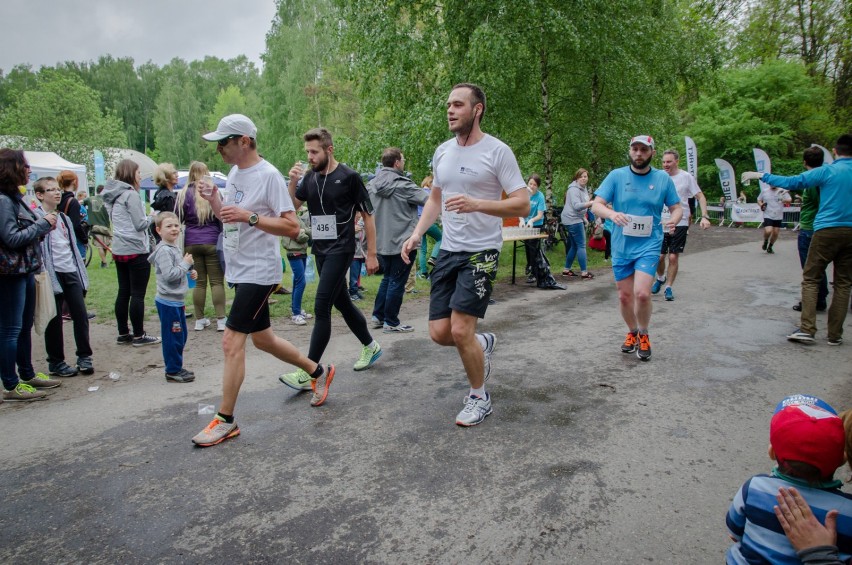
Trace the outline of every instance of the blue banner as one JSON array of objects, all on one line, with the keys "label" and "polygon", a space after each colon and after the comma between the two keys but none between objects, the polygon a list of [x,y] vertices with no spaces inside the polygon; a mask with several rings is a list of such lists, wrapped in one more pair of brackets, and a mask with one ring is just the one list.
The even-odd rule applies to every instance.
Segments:
[{"label": "blue banner", "polygon": [[105,184],[105,164],[104,157],[101,151],[97,150],[94,150],[94,161],[95,183],[95,187]]}]

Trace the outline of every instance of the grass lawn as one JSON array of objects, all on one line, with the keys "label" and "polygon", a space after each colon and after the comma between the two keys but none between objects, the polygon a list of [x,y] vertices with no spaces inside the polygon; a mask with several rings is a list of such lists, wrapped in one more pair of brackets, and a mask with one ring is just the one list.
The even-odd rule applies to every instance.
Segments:
[{"label": "grass lawn", "polygon": [[[117,288],[117,279],[114,265],[111,262],[107,268],[101,269],[96,257],[88,268],[90,286],[86,300],[89,310],[98,313],[96,321],[100,323],[114,323],[114,304]],[[366,289],[364,301],[359,303],[363,310],[370,311],[382,276],[368,276],[362,278],[361,284]],[[512,242],[506,242],[503,247],[499,262],[498,281],[509,282],[511,278],[512,252]],[[565,248],[561,243],[546,254],[552,266],[551,270],[558,279],[564,265],[565,255]],[[289,317],[291,300],[289,295],[275,295],[277,302],[271,306],[270,315],[274,318]],[[146,309],[148,314],[156,316],[154,297],[157,289],[153,269],[146,296]],[[312,313],[317,283],[308,283],[303,297],[302,308]],[[516,281],[520,284],[524,283],[525,253],[523,246],[519,243],[517,251]],[[415,287],[420,293],[406,296],[406,300],[428,298],[429,282],[418,277]],[[602,252],[587,249],[589,270],[605,265]],[[214,315],[209,289],[205,315],[212,319]],[[288,271],[284,276],[284,286],[292,289],[292,276],[288,266]],[[192,313],[192,291],[186,297],[187,311]],[[226,287],[226,298],[229,305],[235,292],[231,289]]]}]

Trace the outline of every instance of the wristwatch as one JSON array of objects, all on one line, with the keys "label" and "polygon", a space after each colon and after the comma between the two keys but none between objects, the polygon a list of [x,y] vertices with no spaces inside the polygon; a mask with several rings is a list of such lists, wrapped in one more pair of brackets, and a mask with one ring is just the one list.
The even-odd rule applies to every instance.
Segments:
[{"label": "wristwatch", "polygon": [[259,219],[259,217],[256,213],[252,213],[249,217],[248,222],[249,226],[254,226],[258,223]]}]

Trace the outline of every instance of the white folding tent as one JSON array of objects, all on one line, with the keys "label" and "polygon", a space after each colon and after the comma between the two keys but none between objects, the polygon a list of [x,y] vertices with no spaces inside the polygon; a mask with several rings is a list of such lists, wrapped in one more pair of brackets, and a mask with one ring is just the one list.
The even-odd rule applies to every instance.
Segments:
[{"label": "white folding tent", "polygon": [[61,170],[71,170],[78,176],[78,190],[86,190],[88,193],[87,171],[85,166],[69,162],[54,152],[25,151],[25,157],[31,169],[28,188],[31,189],[32,182],[42,177],[49,176],[56,177]]}]

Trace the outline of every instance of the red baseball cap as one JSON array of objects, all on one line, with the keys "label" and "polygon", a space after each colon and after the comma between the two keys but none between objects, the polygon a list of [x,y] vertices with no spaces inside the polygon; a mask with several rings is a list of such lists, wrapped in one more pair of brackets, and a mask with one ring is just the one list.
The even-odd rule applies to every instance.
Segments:
[{"label": "red baseball cap", "polygon": [[812,465],[819,469],[824,478],[832,477],[836,469],[844,463],[845,432],[843,422],[829,405],[816,397],[798,395],[783,400],[777,407],[770,424],[770,442],[778,461],[798,461]]}]

